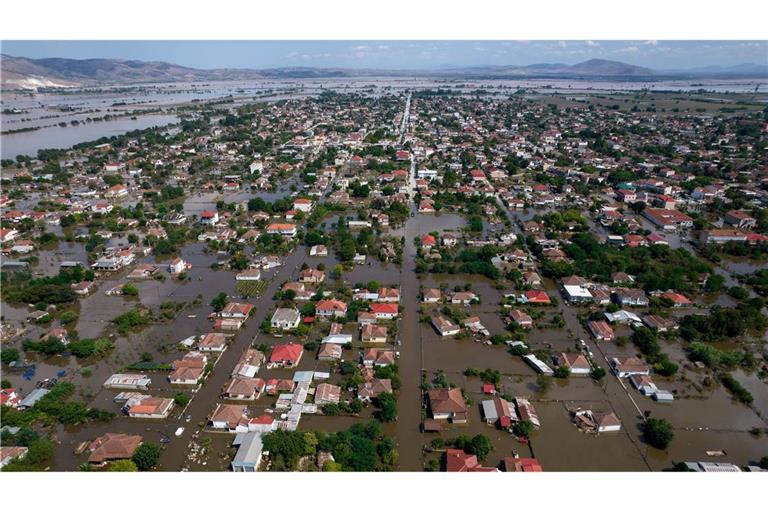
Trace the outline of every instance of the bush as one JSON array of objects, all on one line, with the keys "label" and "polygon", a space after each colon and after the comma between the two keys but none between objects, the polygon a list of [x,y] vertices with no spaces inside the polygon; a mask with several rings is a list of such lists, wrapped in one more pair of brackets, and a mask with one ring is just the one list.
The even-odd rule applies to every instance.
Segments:
[{"label": "bush", "polygon": [[68,347],[69,351],[78,358],[87,358],[93,356],[102,356],[114,347],[114,343],[109,338],[100,338],[96,339],[84,339],[71,342]]},{"label": "bush", "polygon": [[139,292],[138,288],[133,284],[132,283],[128,283],[122,286],[122,294],[128,296],[138,296]]},{"label": "bush", "polygon": [[324,414],[330,416],[334,416],[339,414],[339,406],[336,404],[331,403],[327,403],[322,406],[322,410]]},{"label": "bush", "polygon": [[671,361],[665,358],[661,362],[654,364],[654,371],[658,374],[664,376],[669,377],[675,374],[678,370],[679,366]]},{"label": "bush", "polygon": [[349,408],[350,412],[354,414],[358,414],[362,411],[363,407],[363,403],[360,399],[354,398],[349,404]]},{"label": "bush", "polygon": [[93,421],[108,422],[112,420],[115,415],[113,412],[104,410],[102,409],[94,408],[87,411],[87,418]]},{"label": "bush", "polygon": [[674,438],[674,433],[672,425],[667,420],[659,418],[648,418],[643,425],[643,432],[646,442],[657,449],[666,449]]},{"label": "bush", "polygon": [[3,364],[9,364],[20,359],[20,354],[18,349],[10,347],[12,348],[5,348],[0,351],[0,359]]},{"label": "bush", "polygon": [[745,300],[749,298],[749,292],[745,288],[738,286],[734,286],[728,289],[728,293],[730,296],[740,301]]},{"label": "bush", "polygon": [[131,459],[127,459],[123,460],[118,460],[111,463],[108,468],[108,471],[113,472],[135,472],[139,470],[136,465]]},{"label": "bush", "polygon": [[60,319],[61,323],[67,325],[73,323],[78,319],[78,315],[73,311],[72,310],[68,310],[66,311],[65,311],[61,314]]},{"label": "bush", "polygon": [[120,334],[127,334],[133,327],[141,327],[147,325],[150,321],[149,317],[137,309],[133,309],[114,318],[111,322],[117,325],[117,329]]},{"label": "bush", "polygon": [[738,401],[748,405],[752,403],[754,399],[752,394],[735,379],[730,374],[722,374],[721,379],[723,384],[732,394]]},{"label": "bush", "polygon": [[544,374],[539,374],[536,380],[537,386],[540,391],[547,391],[551,386],[553,381],[552,376]]},{"label": "bush", "polygon": [[25,351],[38,352],[47,355],[54,355],[59,354],[67,350],[67,346],[58,338],[53,337],[45,341],[36,341],[28,339],[23,341],[22,345]]},{"label": "bush", "polygon": [[526,347],[522,345],[514,345],[510,350],[510,351],[512,355],[521,356],[527,355],[529,353],[529,349]]},{"label": "bush", "polygon": [[184,407],[190,402],[191,398],[187,395],[183,393],[177,393],[174,397],[174,402],[178,405],[183,408]]}]

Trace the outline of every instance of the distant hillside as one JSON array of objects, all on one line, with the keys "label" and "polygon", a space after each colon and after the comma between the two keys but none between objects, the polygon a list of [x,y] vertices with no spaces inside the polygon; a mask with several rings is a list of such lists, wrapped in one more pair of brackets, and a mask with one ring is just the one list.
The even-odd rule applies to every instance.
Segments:
[{"label": "distant hillside", "polygon": [[427,75],[458,76],[513,78],[518,77],[593,77],[626,77],[651,76],[655,74],[653,70],[616,61],[593,59],[573,65],[550,63],[544,63],[521,66],[480,66],[451,68],[434,72],[426,72]]},{"label": "distant hillside", "polygon": [[270,79],[305,79],[384,76],[400,77],[467,78],[548,78],[560,77],[583,78],[630,78],[678,75],[693,76],[768,76],[768,66],[749,64],[738,65],[725,68],[713,67],[687,71],[661,72],[617,61],[594,59],[572,65],[553,63],[544,63],[521,66],[470,66],[425,70],[397,70],[291,67],[267,69],[198,69],[162,62],[113,59],[86,59],[82,60],[59,58],[32,59],[1,55],[2,89],[33,89],[41,87],[89,86],[104,84],[131,84],[157,82]]},{"label": "distant hillside", "polygon": [[622,62],[599,59],[593,59],[570,66],[563,70],[564,74],[583,76],[650,76],[654,74],[654,71],[648,68],[627,64]]},{"label": "distant hillside", "polygon": [[768,65],[751,63],[744,63],[742,64],[727,66],[711,66],[694,68],[687,71],[691,73],[699,73],[717,75],[751,75],[764,76],[768,75]]},{"label": "distant hillside", "polygon": [[229,70],[225,69],[207,70],[196,69],[163,62],[149,62],[133,60],[109,59],[88,59],[82,60],[58,58],[32,59],[13,57],[2,54],[2,88],[35,88],[41,82],[53,86],[91,85],[113,83],[133,83],[167,81],[205,80],[248,79],[261,78],[261,74],[254,70]]}]

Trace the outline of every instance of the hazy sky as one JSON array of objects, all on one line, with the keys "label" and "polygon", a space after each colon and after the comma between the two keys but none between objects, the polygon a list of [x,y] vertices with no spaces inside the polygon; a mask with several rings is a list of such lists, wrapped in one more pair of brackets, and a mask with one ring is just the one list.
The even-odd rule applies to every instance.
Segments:
[{"label": "hazy sky", "polygon": [[36,58],[51,57],[82,58],[115,58],[164,61],[196,68],[260,68],[294,66],[397,69],[419,69],[474,65],[521,65],[539,63],[562,63],[571,64],[594,58],[617,60],[656,69],[683,69],[702,66],[749,63],[768,64],[768,41],[1,41],[3,54]]}]

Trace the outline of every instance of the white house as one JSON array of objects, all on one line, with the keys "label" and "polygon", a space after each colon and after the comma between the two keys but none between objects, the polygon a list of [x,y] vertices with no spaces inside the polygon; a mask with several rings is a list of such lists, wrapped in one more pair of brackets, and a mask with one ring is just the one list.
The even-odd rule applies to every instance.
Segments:
[{"label": "white house", "polygon": [[295,329],[299,325],[301,317],[299,311],[294,308],[277,308],[271,319],[271,325],[272,329],[289,330]]},{"label": "white house", "polygon": [[219,216],[217,211],[205,210],[200,215],[200,220],[201,224],[211,226],[217,224],[219,220]]},{"label": "white house", "polygon": [[185,261],[181,258],[177,257],[170,263],[168,269],[171,274],[179,274],[187,269],[187,265]]}]

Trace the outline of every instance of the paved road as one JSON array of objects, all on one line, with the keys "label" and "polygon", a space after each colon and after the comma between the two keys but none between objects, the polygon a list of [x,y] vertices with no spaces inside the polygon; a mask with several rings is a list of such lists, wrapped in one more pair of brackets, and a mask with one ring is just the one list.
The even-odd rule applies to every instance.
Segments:
[{"label": "paved road", "polygon": [[[422,418],[422,401],[421,378],[423,366],[423,352],[419,319],[419,302],[418,297],[420,284],[415,271],[416,247],[412,239],[418,235],[413,222],[414,217],[409,217],[403,230],[405,241],[403,252],[403,264],[401,272],[401,296],[403,300],[403,312],[400,322],[399,334],[401,341],[399,365],[401,382],[398,400],[398,421],[396,427],[396,440],[398,445],[400,470],[409,471],[420,471],[424,468],[420,449],[424,443],[424,437],[420,429]],[[409,197],[413,198],[416,192],[415,181],[417,165],[416,157],[412,155],[408,179]],[[411,94],[408,95],[403,120],[410,119]],[[407,130],[407,122],[401,126],[401,142]],[[411,201],[410,206],[412,214],[416,215],[416,209]]]},{"label": "paved road", "polygon": [[230,345],[218,361],[212,373],[196,394],[184,414],[191,415],[190,423],[180,419],[179,425],[187,427],[181,437],[174,438],[168,449],[164,451],[161,463],[165,470],[180,470],[184,464],[187,452],[186,447],[191,444],[193,432],[199,431],[198,423],[206,422],[209,414],[213,412],[215,405],[223,401],[219,398],[224,386],[229,379],[231,372],[244,352],[250,345],[259,331],[259,326],[273,306],[272,298],[282,282],[297,276],[299,270],[306,257],[306,250],[301,246],[286,258],[283,265],[276,274],[259,299],[255,302],[256,312],[236,335]]},{"label": "paved road", "polygon": [[245,349],[249,347],[259,332],[259,326],[274,306],[272,298],[284,281],[297,279],[301,267],[308,257],[304,246],[300,245],[292,253],[285,258],[284,265],[279,269],[261,295],[255,302],[256,312],[236,335],[230,345],[218,361],[214,370],[196,394],[184,414],[192,416],[190,421],[179,420],[179,426],[186,426],[186,431],[179,437],[174,439],[162,456],[160,463],[166,470],[179,470],[184,466],[188,447],[192,442],[193,433],[201,431],[197,424],[207,422],[208,415],[213,412],[215,405],[222,402],[220,396],[227,381]]}]

